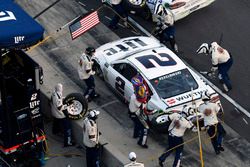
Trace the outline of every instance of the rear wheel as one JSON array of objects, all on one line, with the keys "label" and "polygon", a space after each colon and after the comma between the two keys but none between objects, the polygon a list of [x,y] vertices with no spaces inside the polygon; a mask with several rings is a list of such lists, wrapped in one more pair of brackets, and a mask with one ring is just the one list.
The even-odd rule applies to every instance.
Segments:
[{"label": "rear wheel", "polygon": [[64,105],[65,103],[68,107],[67,108],[67,113],[69,118],[75,120],[79,119],[85,116],[86,113],[88,109],[88,104],[86,99],[82,94],[78,93],[72,93],[68,95],[67,95],[65,99],[64,100]]},{"label": "rear wheel", "polygon": [[96,73],[96,75],[102,79],[103,80],[104,80],[104,76],[100,66],[95,60],[94,61],[93,59],[94,63],[92,67],[92,68]]}]

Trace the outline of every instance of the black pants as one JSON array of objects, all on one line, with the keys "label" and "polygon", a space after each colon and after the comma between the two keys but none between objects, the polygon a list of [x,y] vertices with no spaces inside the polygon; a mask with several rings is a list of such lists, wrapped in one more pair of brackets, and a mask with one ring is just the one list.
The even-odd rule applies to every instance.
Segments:
[{"label": "black pants", "polygon": [[120,15],[119,17],[116,13],[115,15],[111,21],[110,23],[110,27],[112,27],[112,28],[116,27],[120,19],[120,16],[124,18],[127,18],[128,14],[124,7],[123,8],[123,4],[122,3],[115,5],[112,5],[114,10]]},{"label": "black pants", "polygon": [[134,136],[139,137],[138,144],[142,145],[146,145],[147,143],[148,129],[144,127],[144,126],[141,122],[138,117],[135,117],[134,120]]},{"label": "black pants", "polygon": [[[164,162],[169,155],[174,151],[176,151],[175,155],[175,159],[173,165],[173,167],[175,167],[179,164],[180,164],[182,154],[184,146],[185,145],[180,145],[183,144],[183,138],[181,137],[173,136],[169,135],[168,137],[168,141],[169,145],[167,149],[165,150],[168,152],[164,152],[159,158],[160,161]],[[167,151],[167,150],[171,150],[172,151]],[[174,149],[172,148],[177,147]],[[178,146],[179,145],[181,146]]]},{"label": "black pants", "polygon": [[100,160],[99,153],[99,148],[95,147],[86,147],[86,155],[87,167],[100,167],[100,162],[99,158]]},{"label": "black pants", "polygon": [[63,132],[64,136],[64,145],[66,145],[72,143],[72,129],[70,120],[67,118],[60,119],[56,118],[53,119],[52,132],[53,134],[57,134],[61,132]]},{"label": "black pants", "polygon": [[175,43],[176,45],[175,36],[175,28],[174,26],[170,26],[164,30],[163,31],[160,35],[160,42],[165,44],[167,44],[165,43],[169,41],[172,49],[174,52],[175,48]]},{"label": "black pants", "polygon": [[219,123],[216,125],[209,126],[209,128],[207,132],[210,137],[212,137],[214,138],[211,138],[211,142],[215,151],[215,152],[219,151],[219,148],[217,147],[221,146],[223,139],[223,138],[226,133],[222,125],[220,124],[222,123]]},{"label": "black pants", "polygon": [[96,94],[95,90],[95,86],[94,77],[91,75],[89,78],[84,80],[86,84],[87,88],[84,94],[85,97],[87,95],[92,98]]},{"label": "black pants", "polygon": [[219,64],[218,63],[218,68],[219,74],[221,74],[223,82],[225,83],[228,89],[232,89],[232,87],[231,82],[229,77],[228,72],[231,67],[233,63],[233,60],[231,56],[230,58],[227,62]]}]

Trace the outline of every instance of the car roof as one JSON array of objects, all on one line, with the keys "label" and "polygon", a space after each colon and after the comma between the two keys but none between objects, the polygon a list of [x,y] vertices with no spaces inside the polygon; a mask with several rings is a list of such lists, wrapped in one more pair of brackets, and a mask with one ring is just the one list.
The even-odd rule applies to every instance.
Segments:
[{"label": "car roof", "polygon": [[117,40],[103,45],[96,49],[95,55],[96,57],[100,56],[104,56],[107,63],[111,63],[112,61],[119,60],[123,59],[135,53],[145,50],[153,48],[161,47],[162,45],[161,43],[154,38],[141,36],[137,36],[133,37],[130,37]]},{"label": "car roof", "polygon": [[126,58],[129,62],[139,69],[141,73],[145,76],[150,80],[166,74],[168,74],[182,69],[187,68],[187,67],[179,57],[166,47],[162,47],[160,48],[150,49],[133,55]]}]

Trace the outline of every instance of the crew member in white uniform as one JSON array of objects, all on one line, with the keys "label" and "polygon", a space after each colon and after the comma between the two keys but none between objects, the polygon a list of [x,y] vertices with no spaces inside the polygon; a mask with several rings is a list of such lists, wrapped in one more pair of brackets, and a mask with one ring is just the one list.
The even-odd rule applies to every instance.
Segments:
[{"label": "crew member in white uniform", "polygon": [[158,34],[160,38],[160,42],[164,44],[169,41],[172,49],[175,53],[178,53],[178,47],[175,40],[175,31],[174,20],[174,16],[170,9],[165,8],[161,3],[155,10],[154,20],[156,23],[156,34]]},{"label": "crew member in white uniform", "polygon": [[144,165],[145,164],[136,162],[136,154],[134,152],[130,152],[129,155],[129,159],[131,162],[130,163],[125,165],[124,167],[144,167]]},{"label": "crew member in white uniform", "polygon": [[51,109],[53,118],[53,122],[52,129],[53,134],[58,134],[61,130],[62,126],[63,127],[64,139],[64,146],[73,146],[74,144],[72,141],[72,132],[71,123],[69,119],[69,118],[66,117],[66,113],[65,111],[67,107],[67,106],[63,104],[63,85],[60,83],[58,83],[55,87],[55,89],[52,94],[51,101]]},{"label": "crew member in white uniform", "polygon": [[90,111],[88,116],[84,119],[83,126],[83,144],[85,145],[86,149],[86,153],[87,167],[98,167],[100,166],[99,161],[100,163],[99,156],[99,132],[97,122],[98,114],[99,116],[100,112],[96,110],[91,110],[93,111]]},{"label": "crew member in white uniform", "polygon": [[98,95],[95,91],[95,83],[93,75],[95,75],[95,71],[92,70],[92,67],[94,63],[91,59],[93,55],[94,57],[95,49],[92,47],[87,47],[85,51],[86,52],[82,54],[79,61],[78,70],[79,77],[80,79],[85,81],[87,87],[84,93],[85,98],[89,101],[91,101],[93,97],[94,98],[99,97],[99,93]]},{"label": "crew member in white uniform", "polygon": [[224,149],[222,145],[223,138],[226,132],[225,131],[222,125],[218,120],[217,115],[218,113],[222,112],[222,110],[220,106],[215,103],[211,102],[210,101],[210,95],[205,92],[202,96],[202,100],[205,102],[199,106],[198,111],[203,114],[204,118],[204,126],[207,130],[208,135],[211,137],[211,142],[215,151],[216,154],[220,154],[220,151],[224,151]]},{"label": "crew member in white uniform", "polygon": [[208,43],[203,43],[199,48],[197,51],[198,54],[203,53],[207,54],[205,55],[211,54],[212,58],[212,66],[211,71],[214,72],[215,72],[217,69],[219,74],[218,76],[220,80],[223,84],[223,87],[225,91],[226,92],[230,91],[232,88],[231,82],[229,76],[228,77],[228,72],[231,67],[233,63],[232,55],[225,49],[216,43],[218,42],[212,42],[211,45],[206,44]]},{"label": "crew member in white uniform", "polygon": [[148,122],[148,115],[152,114],[156,111],[154,110],[148,110],[147,105],[147,103],[149,99],[149,91],[147,90],[147,86],[143,83],[143,79],[141,76],[137,75],[131,79],[131,81],[134,87],[134,94],[130,97],[129,110],[130,117],[134,122],[134,132],[133,137],[135,138],[139,137],[137,144],[144,148],[148,148],[147,141],[148,131],[149,127]]},{"label": "crew member in white uniform", "polygon": [[[171,123],[168,130],[169,133],[168,140],[169,145],[167,149],[159,158],[159,165],[162,167],[163,167],[163,163],[166,159],[174,150],[176,151],[175,158],[173,165],[173,167],[180,167],[182,153],[183,151],[184,145],[180,145],[183,144],[183,136],[187,127],[188,129],[192,128],[192,129],[195,133],[197,130],[197,129],[193,124],[192,122],[187,120],[182,114],[177,113],[173,113],[168,116],[168,121],[171,121]],[[177,148],[173,149],[171,149],[175,147]],[[168,150],[170,150],[171,151],[166,151]]]}]

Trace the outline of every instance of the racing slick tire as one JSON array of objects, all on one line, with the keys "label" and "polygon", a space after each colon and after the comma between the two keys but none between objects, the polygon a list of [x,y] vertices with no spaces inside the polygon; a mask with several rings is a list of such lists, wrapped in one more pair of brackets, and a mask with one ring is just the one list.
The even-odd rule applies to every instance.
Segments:
[{"label": "racing slick tire", "polygon": [[66,104],[68,106],[66,112],[67,110],[67,115],[70,119],[75,120],[77,120],[85,116],[86,113],[88,109],[88,105],[87,100],[82,94],[78,93],[72,93],[68,95],[64,98],[63,104]]},{"label": "racing slick tire", "polygon": [[171,122],[167,121],[163,123],[159,123],[156,121],[159,116],[165,115],[166,114],[162,114],[158,116],[153,118],[151,121],[151,127],[155,130],[161,133],[167,133],[168,132],[168,128],[170,124],[170,123]]}]

